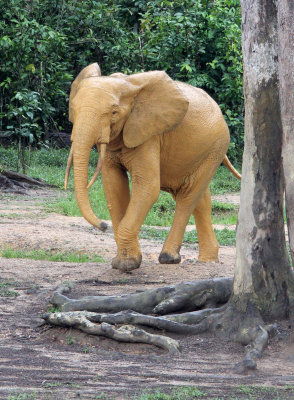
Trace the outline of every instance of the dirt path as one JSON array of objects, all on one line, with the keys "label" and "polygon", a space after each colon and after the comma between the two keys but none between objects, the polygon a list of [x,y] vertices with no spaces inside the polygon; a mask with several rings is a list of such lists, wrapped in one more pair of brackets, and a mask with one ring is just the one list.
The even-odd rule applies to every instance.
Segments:
[{"label": "dirt path", "polygon": [[[240,385],[262,385],[285,388],[284,398],[294,399],[294,343],[289,341],[287,326],[281,326],[280,340],[273,338],[257,370],[245,376],[232,374],[232,365],[241,360],[243,353],[242,346],[221,342],[210,335],[175,337],[180,340],[182,352],[179,357],[170,356],[162,350],[146,345],[117,343],[107,339],[86,336],[75,330],[40,326],[40,316],[47,308],[49,299],[55,287],[66,280],[76,283],[72,296],[91,294],[110,294],[131,292],[148,288],[192,280],[233,275],[235,254],[234,247],[221,247],[220,262],[215,264],[202,264],[196,261],[197,257],[196,246],[182,246],[182,263],[178,265],[160,265],[157,260],[162,244],[156,241],[141,240],[143,259],[141,268],[128,275],[111,269],[110,260],[115,254],[115,245],[112,232],[102,233],[93,228],[81,218],[44,213],[42,204],[46,198],[55,197],[60,194],[52,190],[32,192],[30,196],[0,196],[0,250],[6,246],[27,250],[34,249],[83,252],[101,254],[106,262],[100,263],[72,263],[0,258],[0,283],[11,282],[7,290],[19,292],[17,297],[0,297],[0,399],[8,399],[9,395],[33,391],[36,399],[123,399],[130,398],[146,389],[160,388],[166,390],[177,385],[194,386],[207,393],[206,398],[231,398]],[[250,398],[241,390],[237,398]],[[269,392],[264,399],[278,398]]]}]

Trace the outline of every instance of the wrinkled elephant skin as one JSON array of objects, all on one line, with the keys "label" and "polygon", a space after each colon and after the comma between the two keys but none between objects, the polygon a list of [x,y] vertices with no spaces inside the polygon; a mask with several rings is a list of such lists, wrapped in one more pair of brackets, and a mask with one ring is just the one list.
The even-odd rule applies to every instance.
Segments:
[{"label": "wrinkled elephant skin", "polygon": [[[140,228],[150,208],[157,200],[161,189],[170,193],[176,201],[176,207],[173,223],[159,258],[159,263],[179,263],[181,259],[179,252],[181,247],[183,235],[190,215],[194,214],[199,241],[199,260],[205,262],[218,260],[218,244],[211,224],[211,204],[209,184],[221,162],[226,160],[226,164],[235,173],[226,156],[229,143],[229,131],[219,108],[213,99],[202,90],[183,83],[174,81],[163,71],[144,72],[128,76],[118,73],[105,77],[101,75],[99,65],[93,64],[85,68],[73,82],[70,95],[69,118],[73,123],[72,138],[72,147],[69,163],[73,160],[76,197],[82,214],[90,223],[104,231],[107,225],[95,216],[90,206],[88,192],[88,166],[91,147],[96,144],[100,152],[100,158],[95,177],[102,168],[103,187],[112,221],[117,248],[117,255],[112,262],[112,267],[124,271],[130,271],[139,267],[142,259],[138,238]],[[132,192],[130,196],[127,170],[132,181]]]}]

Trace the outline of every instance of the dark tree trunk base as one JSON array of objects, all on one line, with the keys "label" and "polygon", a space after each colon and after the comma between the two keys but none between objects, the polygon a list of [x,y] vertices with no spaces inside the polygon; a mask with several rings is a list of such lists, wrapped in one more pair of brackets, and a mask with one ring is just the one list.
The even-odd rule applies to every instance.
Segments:
[{"label": "dark tree trunk base", "polygon": [[71,285],[62,285],[55,291],[51,300],[52,304],[61,308],[61,312],[43,314],[43,319],[48,323],[53,325],[77,328],[89,334],[107,337],[119,341],[148,343],[162,348],[173,354],[178,354],[180,346],[178,341],[162,335],[156,335],[145,332],[141,327],[146,326],[165,331],[181,334],[200,334],[206,332],[212,332],[218,336],[238,342],[245,346],[245,358],[233,368],[235,372],[244,373],[248,370],[256,368],[256,360],[261,357],[262,353],[268,342],[269,334],[278,330],[275,325],[265,325],[258,311],[249,298],[242,299],[231,297],[233,282],[231,278],[223,278],[183,283],[177,285],[158,288],[138,293],[115,296],[91,296],[78,299],[71,299],[64,294],[71,292]]},{"label": "dark tree trunk base", "polygon": [[29,189],[41,187],[51,187],[53,186],[48,184],[44,181],[39,179],[35,179],[23,174],[14,171],[6,170],[1,170],[0,175],[0,190],[7,193],[22,194],[26,194],[26,191]]},{"label": "dark tree trunk base", "polygon": [[249,296],[243,296],[246,298],[241,298],[232,296],[226,306],[224,311],[218,320],[212,325],[212,329],[217,336],[228,338],[245,346],[245,355],[242,361],[236,364],[233,369],[235,373],[244,373],[249,370],[256,369],[257,365],[256,361],[262,356],[262,352],[267,346],[270,334],[274,334],[278,332],[277,325],[274,324],[266,325],[263,320],[256,306],[254,305]]}]

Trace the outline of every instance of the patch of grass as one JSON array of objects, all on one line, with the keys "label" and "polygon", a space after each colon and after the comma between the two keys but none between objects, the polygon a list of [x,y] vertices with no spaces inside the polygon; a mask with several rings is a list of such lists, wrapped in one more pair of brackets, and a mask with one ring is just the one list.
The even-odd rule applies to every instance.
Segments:
[{"label": "patch of grass", "polygon": [[239,207],[236,205],[229,203],[224,203],[217,201],[213,201],[212,204],[212,223],[214,224],[229,225],[234,225],[237,223],[238,219],[238,213]]},{"label": "patch of grass", "polygon": [[9,395],[7,400],[35,400],[36,398],[36,393],[17,393]]},{"label": "patch of grass", "polygon": [[236,225],[238,221],[238,217],[237,213],[226,213],[228,214],[219,215],[215,216],[214,214],[212,217],[212,223],[215,225]]},{"label": "patch of grass", "polygon": [[140,395],[135,399],[137,400],[189,400],[206,397],[206,393],[203,392],[196,387],[186,386],[179,386],[172,389],[169,394],[159,391],[149,392],[145,392]]},{"label": "patch of grass", "polygon": [[[210,190],[212,195],[223,194],[229,192],[236,192],[240,191],[241,186],[241,182],[224,166],[220,166],[216,172],[216,173],[210,184]],[[240,168],[236,168],[236,165],[235,168],[240,170]]]},{"label": "patch of grass", "polygon": [[50,305],[49,307],[48,305],[46,312],[51,313],[61,312],[62,310],[60,306]]},{"label": "patch of grass", "polygon": [[15,285],[11,282],[0,282],[0,288],[6,287],[10,287]]},{"label": "patch of grass", "polygon": [[251,399],[255,400],[266,399],[280,400],[294,397],[294,386],[288,386],[280,387],[249,385],[241,385],[235,389],[237,393],[245,395],[247,399]]},{"label": "patch of grass", "polygon": [[41,260],[69,262],[79,263],[88,262],[105,262],[104,258],[100,255],[97,254],[91,255],[75,253],[55,253],[51,251],[39,250],[33,250],[29,251],[13,249],[8,247],[2,250],[0,254],[3,258],[23,258],[28,259]]},{"label": "patch of grass", "polygon": [[[1,215],[0,213],[0,217],[6,218],[9,219],[15,219],[22,218],[23,216],[23,214],[19,213],[8,213],[6,214],[2,213]],[[26,216],[27,218],[27,215]]]},{"label": "patch of grass", "polygon": [[45,388],[50,388],[50,389],[54,388],[63,387],[63,386],[68,387],[78,387],[81,385],[70,382],[60,382],[56,381],[58,382],[45,382],[42,386]]},{"label": "patch of grass", "polygon": [[69,334],[66,336],[66,341],[68,345],[72,345],[76,343],[77,343],[77,341],[76,337],[72,336]]},{"label": "patch of grass", "polygon": [[[228,388],[219,394],[222,395],[214,395],[210,392],[206,393],[196,387],[190,386],[177,386],[172,388],[167,388],[163,390],[148,390],[131,398],[134,400],[190,400],[200,398],[198,399],[221,400],[227,399],[234,400],[284,400],[292,398],[292,389],[294,391],[293,387],[288,390],[286,386],[282,387],[255,386],[255,385],[242,385],[232,388]],[[220,390],[222,388],[214,388]]]},{"label": "patch of grass", "polygon": [[[146,227],[142,227],[140,234],[140,238],[147,239],[152,239],[159,240],[163,242],[166,238],[170,230],[164,229],[159,229]],[[216,237],[220,245],[227,246],[235,245],[235,231],[229,230],[225,228],[221,230],[215,230]],[[196,230],[193,230],[189,232],[185,232],[183,240],[183,243],[193,244],[198,243],[198,238]]]},{"label": "patch of grass", "polygon": [[95,399],[100,400],[107,400],[107,395],[103,392],[102,392],[96,396]]},{"label": "patch of grass", "polygon": [[15,285],[14,284],[10,282],[0,282],[0,297],[10,297],[14,298],[18,296],[20,294],[16,291],[14,290],[11,290],[11,287]]},{"label": "patch of grass", "polygon": [[230,230],[226,228],[225,229],[219,230],[215,230],[216,237],[217,239],[219,244],[225,246],[232,246],[236,244],[236,234],[235,230]]},{"label": "patch of grass", "polygon": [[175,202],[170,194],[166,192],[160,191],[159,197],[156,203],[152,207],[149,211],[144,222],[145,225],[162,226],[171,226],[173,219],[175,208]]},{"label": "patch of grass", "polygon": [[[64,177],[67,160],[69,152],[69,149],[62,149],[46,148],[45,146],[40,149],[35,149],[31,151],[30,158],[30,164],[28,168],[27,174],[33,177],[43,179],[48,183],[63,189],[64,181]],[[0,146],[0,155],[1,165],[6,169],[17,170],[17,149],[13,147],[6,147]],[[98,155],[96,150],[92,150],[90,158],[89,171],[93,173],[96,167]],[[73,178],[71,173],[69,184],[69,188],[73,189]]]}]

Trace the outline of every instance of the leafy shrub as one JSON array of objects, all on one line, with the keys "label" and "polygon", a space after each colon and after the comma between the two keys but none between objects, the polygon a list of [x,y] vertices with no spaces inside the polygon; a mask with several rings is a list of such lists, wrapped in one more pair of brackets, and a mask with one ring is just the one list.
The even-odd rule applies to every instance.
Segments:
[{"label": "leafy shrub", "polygon": [[132,73],[144,70],[164,69],[171,77],[205,89],[220,105],[230,128],[232,139],[229,151],[230,158],[241,160],[243,136],[242,68],[240,30],[241,21],[239,0],[155,0],[151,1],[139,0],[36,0],[29,2],[25,0],[11,0],[7,8],[7,0],[0,0],[0,91],[0,130],[10,135],[12,140],[17,139],[21,145],[36,144],[46,140],[48,132],[55,130],[71,131],[71,126],[67,120],[68,96],[71,82],[80,70],[90,63],[98,61],[104,74],[120,71],[127,73]]}]

